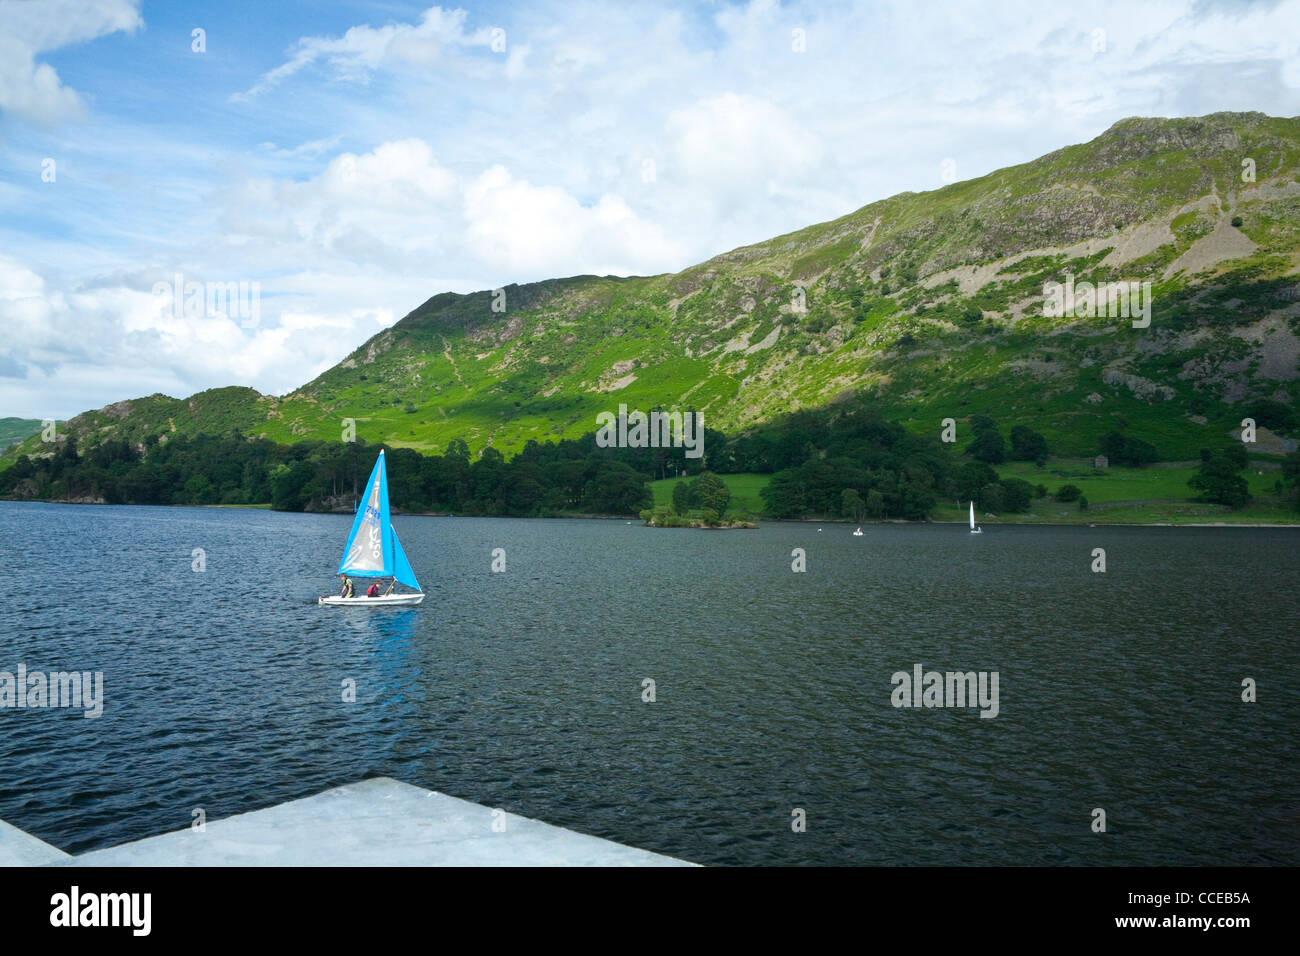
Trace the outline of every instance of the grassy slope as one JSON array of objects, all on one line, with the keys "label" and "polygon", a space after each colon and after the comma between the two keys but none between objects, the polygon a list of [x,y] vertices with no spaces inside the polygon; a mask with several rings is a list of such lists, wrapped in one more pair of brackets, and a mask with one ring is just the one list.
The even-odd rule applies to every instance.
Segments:
[{"label": "grassy slope", "polygon": [[0,418],[0,448],[20,443],[31,436],[39,434],[42,426],[41,420],[35,419],[24,419],[13,417]]},{"label": "grassy slope", "polygon": [[[1286,348],[1300,344],[1300,181],[1300,120],[1218,113],[1198,120],[1124,120],[1095,140],[940,190],[890,197],[836,220],[724,254],[678,274],[628,279],[586,276],[506,288],[506,313],[493,312],[493,294],[437,295],[296,393],[276,398],[232,386],[183,399],[152,395],[79,416],[68,429],[81,438],[236,430],[285,442],[306,438],[338,440],[346,417],[356,419],[359,436],[433,452],[462,437],[475,452],[490,443],[509,457],[529,440],[574,437],[593,430],[595,415],[623,404],[644,409],[665,405],[702,409],[710,426],[736,429],[795,408],[822,405],[851,390],[869,390],[883,413],[917,431],[934,432],[943,418],[992,413],[1006,429],[1023,422],[1042,432],[1059,455],[1090,456],[1104,432],[1119,425],[1155,444],[1166,459],[1185,460],[1230,436],[1247,397],[1277,396],[1300,403],[1300,381]],[[1153,281],[1157,297],[1151,329],[1134,330],[1122,319],[1050,319],[1040,315],[1043,281],[1062,279],[1067,266],[1080,278]],[[1256,249],[1193,274],[1165,269],[1234,214]],[[1259,183],[1239,182],[1242,155],[1256,159]],[[795,286],[805,289],[807,313],[791,310]],[[1108,264],[1107,255],[1126,247],[1137,257]],[[985,319],[972,326],[959,317],[977,306]],[[1129,386],[1145,383],[1169,392],[1152,397]],[[1164,244],[1141,244],[1144,231],[1168,236]]]}]

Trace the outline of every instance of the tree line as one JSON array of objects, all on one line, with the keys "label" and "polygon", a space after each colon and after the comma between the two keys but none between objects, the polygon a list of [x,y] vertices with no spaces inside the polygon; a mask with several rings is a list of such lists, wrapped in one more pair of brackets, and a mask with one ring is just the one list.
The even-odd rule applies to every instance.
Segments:
[{"label": "tree line", "polygon": [[[827,517],[925,519],[939,500],[974,501],[980,510],[996,514],[1023,512],[1047,490],[1017,478],[1000,478],[993,466],[1007,460],[1045,461],[1050,451],[1043,436],[1020,424],[1011,428],[1009,444],[992,417],[972,416],[972,440],[961,450],[882,418],[865,399],[855,398],[821,409],[800,411],[734,435],[706,428],[703,458],[687,458],[683,448],[598,448],[592,435],[552,442],[531,441],[510,461],[490,445],[474,457],[463,439],[452,440],[441,455],[365,442],[302,441],[288,446],[239,434],[151,437],[137,445],[116,438],[81,448],[72,436],[62,436],[48,455],[21,456],[0,473],[0,496],[19,499],[90,500],[129,504],[226,505],[266,504],[288,511],[349,510],[381,447],[387,452],[391,504],[395,509],[473,515],[540,516],[571,514],[636,514],[652,505],[649,481],[666,477],[680,478],[671,509],[682,516],[692,509],[725,515],[730,495],[718,474],[761,473],[773,476],[762,493],[766,515],[777,518]],[[1195,488],[1207,500],[1238,507],[1245,502],[1244,451],[1232,449],[1207,455]],[[1157,458],[1154,447],[1117,431],[1104,437],[1103,449],[1115,464],[1144,464]],[[1289,460],[1283,474],[1290,490],[1300,484],[1300,464]]]},{"label": "tree line", "polygon": [[367,478],[381,447],[386,450],[390,505],[398,511],[435,511],[476,515],[633,514],[651,501],[647,476],[589,444],[572,441],[543,445],[532,442],[510,462],[491,446],[473,461],[464,440],[453,440],[443,455],[423,455],[413,450],[364,442],[304,441],[289,445],[237,436],[175,436],[162,443],[152,436],[141,449],[123,441],[107,441],[79,453],[75,439],[64,438],[50,457],[21,457],[0,474],[0,496],[52,500],[102,500],[108,503],[182,505],[270,504],[275,510],[300,511],[350,510]]}]

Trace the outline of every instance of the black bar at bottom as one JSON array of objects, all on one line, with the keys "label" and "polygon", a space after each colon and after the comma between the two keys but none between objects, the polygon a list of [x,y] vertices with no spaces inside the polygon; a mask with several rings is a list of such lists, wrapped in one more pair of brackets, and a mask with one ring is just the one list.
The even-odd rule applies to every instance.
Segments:
[{"label": "black bar at bottom", "polygon": [[[946,947],[964,941],[1094,937],[1186,940],[1194,936],[1227,945],[1285,931],[1289,920],[1281,911],[1293,873],[1279,869],[850,868],[836,869],[563,870],[481,869],[119,869],[54,867],[0,871],[0,917],[7,942],[30,936],[118,937],[122,941],[255,941],[265,936],[337,944],[409,931],[418,939],[444,938],[458,927],[485,940],[518,932],[562,932],[570,940],[622,932],[659,950],[696,920],[743,938],[788,921],[790,931],[815,930],[819,936],[841,923],[858,939],[929,939]],[[116,908],[118,927],[69,924],[112,921]],[[149,893],[146,936],[144,895]],[[79,913],[72,916],[74,886]]]}]

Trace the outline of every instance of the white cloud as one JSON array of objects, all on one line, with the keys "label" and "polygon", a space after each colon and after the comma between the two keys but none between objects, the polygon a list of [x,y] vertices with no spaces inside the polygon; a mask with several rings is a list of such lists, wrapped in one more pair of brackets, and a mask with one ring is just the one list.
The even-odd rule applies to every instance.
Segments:
[{"label": "white cloud", "polygon": [[226,238],[275,243],[275,256],[299,265],[333,259],[339,268],[350,266],[407,274],[433,270],[486,278],[487,286],[581,272],[630,274],[680,266],[685,253],[681,245],[667,240],[661,227],[638,216],[624,199],[611,192],[586,205],[560,187],[534,185],[497,164],[473,175],[455,172],[438,162],[429,143],[412,139],[382,144],[367,154],[346,153],[332,159],[318,176],[302,181],[260,179],[244,183],[227,202]]},{"label": "white cloud", "polygon": [[521,275],[568,275],[574,272],[598,274],[636,274],[665,270],[681,259],[681,246],[669,241],[658,225],[640,220],[620,196],[606,194],[591,206],[584,206],[566,192],[553,186],[536,186],[514,177],[502,166],[491,167],[467,185],[463,196],[467,246],[482,261]]},{"label": "white cloud", "polygon": [[237,101],[244,101],[268,91],[305,68],[320,62],[327,63],[338,77],[362,82],[373,72],[381,68],[393,68],[404,65],[426,66],[441,62],[455,47],[488,46],[491,42],[490,27],[470,33],[465,30],[467,15],[464,10],[448,11],[436,6],[426,10],[417,24],[389,24],[378,28],[365,25],[353,27],[340,37],[304,37],[295,44],[287,61],[262,76],[254,86],[232,98]]},{"label": "white cloud", "polygon": [[732,204],[764,202],[769,195],[786,189],[785,184],[805,182],[809,174],[817,170],[822,154],[820,139],[814,130],[784,109],[762,98],[728,91],[720,96],[700,100],[670,114],[665,125],[676,167],[668,170],[682,185],[701,192],[711,202],[729,208]]},{"label": "white cloud", "polygon": [[288,148],[280,147],[271,141],[260,144],[260,148],[272,155],[281,158],[298,158],[303,157],[314,158],[337,147],[342,139],[342,133],[304,142],[295,147]]},{"label": "white cloud", "polygon": [[53,123],[81,115],[81,101],[75,91],[63,86],[55,70],[47,64],[35,64],[30,50],[25,49],[11,38],[0,37],[0,110],[42,123]]},{"label": "white cloud", "polygon": [[132,31],[142,24],[136,0],[51,0],[47,2],[0,2],[0,111],[43,124],[52,124],[82,115],[83,105],[78,93],[64,85],[51,65],[35,61],[38,54],[120,31]]},{"label": "white cloud", "polygon": [[[176,396],[234,383],[252,385],[268,393],[283,394],[339,361],[362,341],[396,321],[405,312],[374,304],[388,300],[403,303],[420,301],[424,290],[370,277],[287,276],[262,289],[262,324],[244,329],[240,315],[174,313],[169,296],[142,289],[136,277],[114,276],[100,282],[64,288],[8,257],[0,256],[0,327],[6,331],[5,351],[0,352],[0,405],[9,414],[31,417],[67,417],[83,409],[160,390]],[[315,309],[316,297],[328,298],[334,308]],[[172,274],[158,271],[153,278],[171,284]]]}]

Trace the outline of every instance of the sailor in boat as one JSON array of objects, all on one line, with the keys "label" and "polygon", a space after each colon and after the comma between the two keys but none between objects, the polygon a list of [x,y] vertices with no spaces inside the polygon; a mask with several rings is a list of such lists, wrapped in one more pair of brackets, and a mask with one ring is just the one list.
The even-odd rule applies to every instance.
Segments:
[{"label": "sailor in boat", "polygon": [[343,575],[343,584],[340,593],[340,597],[346,598],[350,598],[354,596],[354,590],[353,583],[350,577]]},{"label": "sailor in boat", "polygon": [[[391,595],[394,590],[396,581],[395,577],[392,577],[386,590],[380,591],[380,582],[376,581],[371,583],[366,592],[366,596],[371,598]],[[349,592],[348,597],[352,596]]]}]

